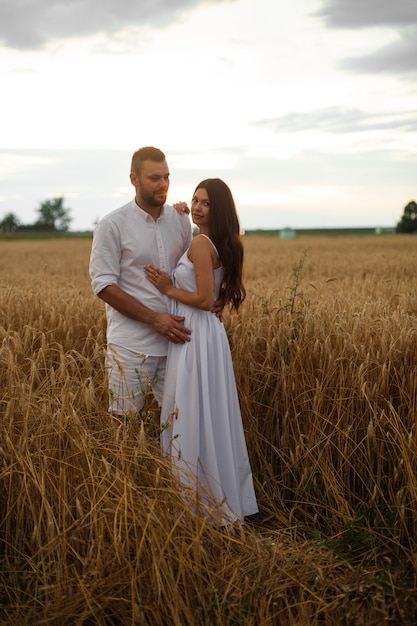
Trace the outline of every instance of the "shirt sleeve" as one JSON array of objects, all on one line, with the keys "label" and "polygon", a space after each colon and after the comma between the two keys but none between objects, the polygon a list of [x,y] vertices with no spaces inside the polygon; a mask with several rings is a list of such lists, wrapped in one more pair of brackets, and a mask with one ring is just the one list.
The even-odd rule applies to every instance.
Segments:
[{"label": "shirt sleeve", "polygon": [[181,218],[181,222],[183,237],[183,248],[182,253],[184,254],[189,248],[191,244],[192,238],[192,229],[190,219],[187,214],[184,214],[180,216]]},{"label": "shirt sleeve", "polygon": [[93,237],[93,241],[89,267],[92,289],[96,295],[109,285],[117,284],[119,282],[121,249],[120,244],[120,237],[115,226],[106,220],[102,220],[96,227]]}]

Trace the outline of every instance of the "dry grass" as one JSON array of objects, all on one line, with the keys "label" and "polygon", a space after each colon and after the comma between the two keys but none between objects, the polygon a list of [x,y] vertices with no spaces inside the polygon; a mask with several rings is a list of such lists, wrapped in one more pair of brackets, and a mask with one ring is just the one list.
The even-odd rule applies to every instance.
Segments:
[{"label": "dry grass", "polygon": [[194,514],[173,485],[165,460],[159,456],[151,403],[144,421],[116,429],[108,415],[104,368],[105,323],[103,307],[91,292],[88,275],[89,240],[0,242],[0,457],[0,622],[5,625],[175,625],[332,626],[396,624],[412,625],[417,622],[416,579],[417,539],[417,443],[416,426],[417,298],[414,287],[417,263],[415,237],[358,238],[301,238],[290,241],[255,237],[245,238],[247,301],[240,315],[225,321],[231,343],[246,433],[261,513],[241,529],[219,530]]}]

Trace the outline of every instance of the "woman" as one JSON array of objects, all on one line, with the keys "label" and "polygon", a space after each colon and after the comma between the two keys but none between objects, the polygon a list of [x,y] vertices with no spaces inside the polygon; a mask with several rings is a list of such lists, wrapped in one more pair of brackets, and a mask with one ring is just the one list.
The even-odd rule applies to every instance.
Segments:
[{"label": "woman", "polygon": [[[192,199],[191,216],[200,231],[178,263],[173,275],[173,282],[168,274],[153,266],[145,266],[146,277],[159,291],[173,299],[176,314],[184,316],[186,326],[192,330],[191,341],[185,344],[170,344],[169,348],[161,416],[161,438],[163,450],[169,454],[183,486],[197,490],[203,507],[211,506],[209,516],[221,525],[237,521],[243,524],[243,518],[258,511],[244,434],[229,344],[223,323],[210,311],[221,290],[224,302],[237,312],[246,295],[242,281],[243,249],[235,204],[229,187],[220,179],[206,179],[197,186]],[[215,500],[220,508],[216,511],[212,505]]]}]

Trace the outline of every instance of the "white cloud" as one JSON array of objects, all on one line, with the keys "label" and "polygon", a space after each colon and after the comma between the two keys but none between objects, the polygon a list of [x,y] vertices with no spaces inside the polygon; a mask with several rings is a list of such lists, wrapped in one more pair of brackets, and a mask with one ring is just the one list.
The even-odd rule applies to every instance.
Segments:
[{"label": "white cloud", "polygon": [[95,219],[131,198],[128,169],[131,152],[142,145],[156,145],[166,152],[172,173],[170,200],[188,199],[199,179],[219,175],[229,183],[239,203],[244,227],[277,227],[284,225],[351,223],[367,220],[393,224],[414,193],[417,151],[416,78],[412,70],[414,2],[379,0],[378,21],[371,22],[373,3],[342,0],[258,0],[255,13],[253,0],[213,1],[106,2],[64,3],[52,0],[28,1],[25,22],[33,32],[23,34],[21,0],[5,0],[0,9],[0,38],[17,48],[2,48],[0,58],[2,93],[0,116],[1,214],[12,210],[29,222],[38,204],[52,195],[64,195],[73,210],[75,228],[89,228]]},{"label": "white cloud", "polygon": [[394,2],[390,0],[324,0],[321,8],[317,11],[317,15],[325,17],[329,25],[338,27],[351,28],[371,27],[380,25],[401,26],[407,26],[411,23],[417,23],[417,6],[414,0],[398,0]]},{"label": "white cloud", "polygon": [[385,34],[385,40],[382,45],[367,53],[353,56],[349,55],[341,61],[341,67],[359,72],[373,72],[406,74],[411,73],[417,75],[417,4],[414,0],[324,0],[323,5],[315,15],[323,17],[327,25],[331,28],[359,30],[365,28],[368,35],[374,30],[379,30]]},{"label": "white cloud", "polygon": [[[2,0],[0,7],[0,40],[8,47],[20,49],[34,49],[42,47],[52,40],[94,35],[103,32],[111,36],[128,26],[150,26],[157,28],[164,26],[176,20],[185,12],[202,4],[202,0],[122,0],[52,0]],[[204,0],[210,3],[226,2],[231,0]]]}]

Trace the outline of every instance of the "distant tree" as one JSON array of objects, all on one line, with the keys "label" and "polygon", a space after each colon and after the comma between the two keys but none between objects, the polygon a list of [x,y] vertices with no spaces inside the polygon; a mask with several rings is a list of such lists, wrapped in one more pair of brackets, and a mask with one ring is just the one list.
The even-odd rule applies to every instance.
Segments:
[{"label": "distant tree", "polygon": [[15,232],[18,228],[20,224],[19,220],[15,214],[10,212],[10,213],[6,214],[0,222],[0,232],[5,233],[10,233]]},{"label": "distant tree", "polygon": [[417,231],[417,204],[415,201],[411,201],[405,206],[404,210],[403,215],[397,225],[396,230],[397,233],[413,233]]},{"label": "distant tree", "polygon": [[40,216],[34,226],[37,230],[58,231],[68,231],[71,218],[69,215],[69,210],[64,205],[64,198],[61,197],[44,201],[39,207],[38,212]]}]

